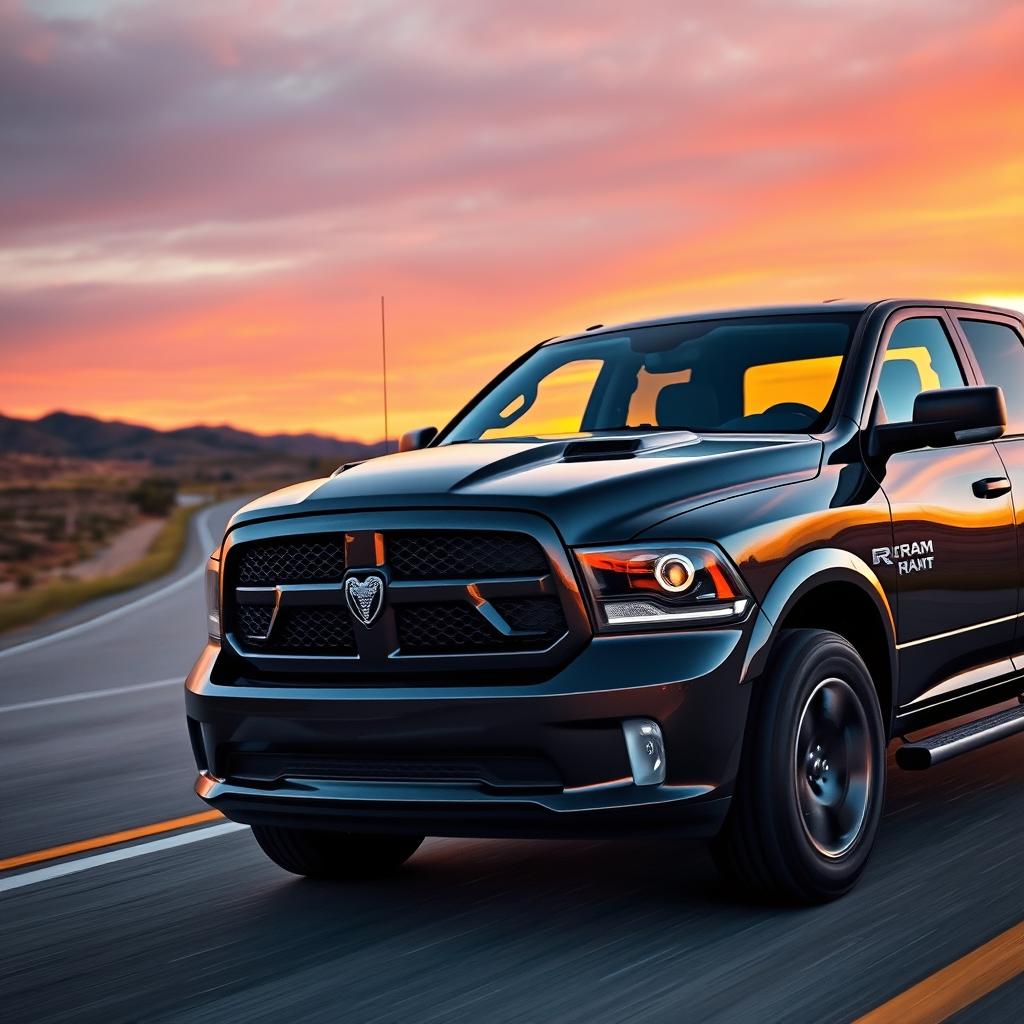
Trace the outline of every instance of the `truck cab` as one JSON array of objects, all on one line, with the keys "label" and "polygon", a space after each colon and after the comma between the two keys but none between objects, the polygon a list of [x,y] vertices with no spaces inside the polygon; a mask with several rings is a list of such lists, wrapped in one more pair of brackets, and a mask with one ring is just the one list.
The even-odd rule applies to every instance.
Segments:
[{"label": "truck cab", "polygon": [[[351,878],[398,868],[426,836],[673,836],[708,840],[722,871],[744,889],[805,902],[836,898],[854,885],[865,868],[880,823],[890,741],[900,767],[916,771],[1024,729],[1024,650],[1021,557],[1024,520],[1024,324],[1013,311],[943,301],[890,299],[689,314],[595,329],[541,343],[515,362],[442,428],[410,431],[397,452],[267,495],[237,512],[207,567],[209,639],[186,683],[186,707],[201,797],[252,830],[271,859],[297,874]],[[988,712],[965,725],[951,721],[983,708]]]}]

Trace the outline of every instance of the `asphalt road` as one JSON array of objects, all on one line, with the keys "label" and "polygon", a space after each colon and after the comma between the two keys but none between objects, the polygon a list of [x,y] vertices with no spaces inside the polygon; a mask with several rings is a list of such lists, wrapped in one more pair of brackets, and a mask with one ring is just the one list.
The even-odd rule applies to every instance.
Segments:
[{"label": "asphalt road", "polygon": [[[886,820],[869,872],[851,896],[826,907],[801,911],[746,905],[721,886],[701,845],[663,842],[560,842],[429,840],[400,875],[391,881],[343,885],[296,880],[266,861],[245,829],[237,830],[0,892],[0,1020],[17,1021],[580,1021],[814,1021],[854,1020],[1024,919],[1021,841],[1024,835],[1023,737],[914,776],[892,766]],[[0,859],[204,810],[192,792],[193,768],[184,729],[181,681],[201,643],[205,627],[199,566],[205,545],[194,535],[178,574],[136,593],[85,609],[0,645]],[[1024,980],[1017,977],[958,1015],[961,1021],[1018,1021],[1024,1016]],[[215,535],[230,511],[224,505],[203,515]],[[109,688],[123,692],[78,699]]]}]

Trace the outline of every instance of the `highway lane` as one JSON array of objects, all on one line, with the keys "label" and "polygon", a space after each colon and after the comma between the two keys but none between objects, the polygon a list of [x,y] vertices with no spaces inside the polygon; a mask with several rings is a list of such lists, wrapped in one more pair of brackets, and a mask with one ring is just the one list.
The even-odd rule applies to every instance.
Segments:
[{"label": "highway lane", "polygon": [[[4,894],[0,944],[6,951],[0,984],[9,1019],[249,1021],[314,1020],[816,1021],[850,1020],[1024,918],[1019,863],[1024,801],[1019,779],[1021,744],[1014,740],[918,777],[896,776],[880,847],[864,883],[849,898],[823,908],[796,911],[743,905],[722,889],[701,847],[689,844],[622,842],[561,843],[434,840],[393,881],[344,886],[293,880],[270,865],[243,832]],[[988,1021],[1019,1020],[1018,985],[987,999]]]},{"label": "highway lane", "polygon": [[[0,1016],[5,1021],[278,1021],[283,1020],[424,1021],[851,1021],[1024,919],[1020,850],[1024,834],[1023,737],[916,775],[892,771],[886,817],[878,849],[863,883],[848,898],[826,907],[800,911],[747,905],[720,886],[705,851],[694,843],[429,840],[401,875],[390,881],[345,885],[294,880],[264,859],[245,829],[0,893]],[[0,715],[0,857],[191,813],[203,807],[191,793],[193,770],[183,727],[180,684]],[[0,659],[0,705],[184,675],[203,637],[201,590],[198,582],[87,633]],[[1019,1020],[1024,986],[1018,978],[961,1012],[958,1021]]]},{"label": "highway lane", "polygon": [[[240,500],[218,504],[196,515],[178,569],[168,577],[132,592],[47,621],[20,635],[6,638],[0,661],[0,858],[201,809],[205,806],[191,792],[194,775],[188,742],[183,730],[182,681],[204,642],[205,612],[200,566]],[[103,698],[4,712],[8,706],[160,681],[166,685]],[[96,626],[68,635],[62,631],[101,616]]]},{"label": "highway lane", "polygon": [[[197,512],[190,524],[185,549],[173,573],[126,593],[111,595],[22,629],[0,635],[0,699],[3,703],[79,691],[97,677],[109,680],[109,686],[134,682],[138,671],[157,671],[162,665],[173,675],[179,671],[183,656],[202,639],[203,611],[195,595],[202,597],[201,570],[205,557],[221,534],[230,514],[243,502],[234,499]],[[141,630],[155,626],[158,632],[151,639]],[[119,658],[110,658],[110,649],[118,644]]]}]

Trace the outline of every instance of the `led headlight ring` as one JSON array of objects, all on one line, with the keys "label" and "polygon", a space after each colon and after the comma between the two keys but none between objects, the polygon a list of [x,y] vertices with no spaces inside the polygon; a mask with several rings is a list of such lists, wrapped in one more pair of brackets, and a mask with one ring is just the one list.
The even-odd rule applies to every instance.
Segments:
[{"label": "led headlight ring", "polygon": [[654,568],[654,576],[659,585],[664,590],[670,593],[682,593],[689,589],[695,579],[695,569],[691,560],[682,554],[670,553],[659,558]]}]

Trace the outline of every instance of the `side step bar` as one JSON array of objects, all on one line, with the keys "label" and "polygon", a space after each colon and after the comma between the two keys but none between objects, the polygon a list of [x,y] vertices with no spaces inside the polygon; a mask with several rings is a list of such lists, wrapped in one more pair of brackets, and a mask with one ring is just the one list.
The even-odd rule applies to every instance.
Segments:
[{"label": "side step bar", "polygon": [[914,742],[907,743],[897,749],[895,756],[898,766],[907,770],[923,770],[968,752],[1024,731],[1024,703]]}]

